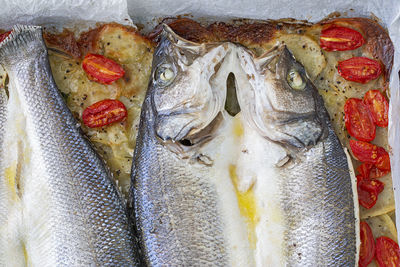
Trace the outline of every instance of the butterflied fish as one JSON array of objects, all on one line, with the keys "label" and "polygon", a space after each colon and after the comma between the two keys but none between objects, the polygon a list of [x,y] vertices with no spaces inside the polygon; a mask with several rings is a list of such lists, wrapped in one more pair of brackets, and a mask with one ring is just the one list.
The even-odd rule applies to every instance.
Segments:
[{"label": "butterflied fish", "polygon": [[15,26],[11,34],[0,44],[0,61],[9,75],[9,98],[5,108],[3,92],[0,98],[0,165],[0,266],[134,266],[137,262],[134,240],[124,203],[103,162],[83,135],[76,121],[67,107],[52,78],[45,45],[43,41],[41,28],[34,26]]},{"label": "butterflied fish", "polygon": [[[247,49],[231,43],[198,44],[182,39],[165,26],[159,45],[154,55],[152,77],[143,106],[132,171],[132,196],[138,232],[146,261],[151,266],[349,266],[357,264],[358,225],[353,181],[350,174],[346,156],[337,138],[330,127],[329,120],[321,99],[305,75],[303,67],[295,61],[286,48],[275,49],[264,57],[256,59]],[[227,78],[234,74],[239,108],[231,108],[232,104],[226,105]],[[223,107],[230,107],[230,112],[225,111]]]}]

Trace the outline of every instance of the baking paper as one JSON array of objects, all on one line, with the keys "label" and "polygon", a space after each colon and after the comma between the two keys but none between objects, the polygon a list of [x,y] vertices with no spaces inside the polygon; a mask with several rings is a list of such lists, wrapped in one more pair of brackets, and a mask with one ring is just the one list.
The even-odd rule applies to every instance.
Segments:
[{"label": "baking paper", "polygon": [[33,24],[45,26],[54,26],[73,27],[79,25],[91,26],[98,22],[116,22],[127,25],[133,25],[127,12],[127,5],[126,0],[0,0],[0,27],[3,29],[9,29],[16,24]]},{"label": "baking paper", "polygon": [[[143,24],[148,31],[160,22],[158,18],[173,17],[179,15],[187,15],[191,18],[203,20],[207,17],[209,21],[216,20],[222,21],[234,18],[269,19],[292,18],[314,22],[325,18],[333,12],[340,12],[342,17],[361,17],[378,18],[383,26],[387,28],[395,48],[394,63],[389,87],[391,95],[389,117],[389,141],[391,157],[392,175],[396,206],[396,214],[400,215],[400,94],[399,90],[400,42],[400,0],[354,0],[350,1],[336,0],[263,0],[219,0],[199,1],[177,0],[168,1],[150,0],[145,1],[135,0],[128,0],[128,9],[134,23]],[[396,225],[400,226],[400,216],[396,216]]]},{"label": "baking paper", "polygon": [[339,12],[345,16],[352,17],[359,16],[368,17],[373,13],[376,17],[380,18],[385,26],[390,26],[399,13],[400,7],[400,1],[396,0],[334,0],[336,1],[328,0],[208,0],[204,1],[176,0],[161,1],[157,0],[149,0],[145,1],[137,0],[128,0],[128,12],[134,23],[138,23],[153,26],[159,21],[153,18],[172,17],[179,15],[188,15],[196,19],[209,18],[215,18],[219,20],[225,20],[233,18],[270,19],[293,18],[301,20],[308,20],[312,22],[317,22],[333,12]]}]

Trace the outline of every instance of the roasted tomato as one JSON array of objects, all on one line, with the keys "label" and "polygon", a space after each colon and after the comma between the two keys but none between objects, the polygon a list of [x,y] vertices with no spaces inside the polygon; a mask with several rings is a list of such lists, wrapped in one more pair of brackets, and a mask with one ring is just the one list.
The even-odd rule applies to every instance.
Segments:
[{"label": "roasted tomato", "polygon": [[12,32],[10,31],[0,34],[0,43]]},{"label": "roasted tomato", "polygon": [[376,203],[378,198],[378,194],[374,191],[368,191],[364,190],[358,185],[357,187],[359,204],[365,208],[368,209],[372,208]]},{"label": "roasted tomato", "polygon": [[369,178],[372,179],[380,178],[386,175],[391,171],[389,170],[381,170],[374,166],[371,169],[370,173]]},{"label": "roasted tomato", "polygon": [[375,124],[380,127],[387,127],[388,125],[388,114],[389,106],[388,102],[381,92],[377,90],[369,90],[364,96],[363,102],[368,108],[371,114]]},{"label": "roasted tomato", "polygon": [[364,179],[374,179],[379,178],[389,173],[389,171],[381,170],[377,168],[372,164],[368,163],[364,163],[357,167],[358,174],[359,173],[363,178]]},{"label": "roasted tomato", "polygon": [[368,209],[372,208],[376,203],[378,199],[378,195],[382,192],[384,188],[384,184],[381,182],[377,180],[365,179],[363,179],[361,175],[357,175],[357,185],[359,204],[365,208]]},{"label": "roasted tomato", "polygon": [[370,192],[375,192],[378,196],[384,189],[384,183],[380,182],[379,180],[371,179],[364,179],[358,182],[361,189]]},{"label": "roasted tomato", "polygon": [[375,242],[371,229],[367,223],[362,221],[360,224],[360,239],[361,243],[360,247],[359,266],[360,267],[366,267],[373,260],[375,253]]},{"label": "roasted tomato", "polygon": [[391,167],[390,162],[390,158],[388,152],[386,152],[383,148],[379,148],[381,149],[378,149],[378,159],[375,165],[377,168],[383,171],[390,171]]},{"label": "roasted tomato", "polygon": [[363,163],[359,166],[358,166],[356,170],[357,170],[358,174],[362,176],[363,179],[367,179],[370,178],[370,173],[373,166],[372,164],[368,163]]},{"label": "roasted tomato", "polygon": [[339,51],[352,50],[358,48],[364,44],[364,39],[362,35],[357,31],[349,28],[333,25],[321,31],[320,40],[320,44],[321,48],[327,51]]},{"label": "roasted tomato", "polygon": [[125,73],[124,69],[120,65],[114,61],[101,55],[95,54],[87,54],[84,59],[82,63],[82,67],[87,74],[89,79],[103,84],[110,84],[115,81],[122,77]]},{"label": "roasted tomato", "polygon": [[366,142],[354,140],[350,140],[349,143],[354,156],[359,160],[363,162],[374,164],[378,168],[384,170],[390,169],[390,162],[388,153],[386,152],[384,148]]},{"label": "roasted tomato", "polygon": [[368,142],[374,140],[376,133],[376,127],[367,106],[365,105],[361,99],[351,98],[346,101],[344,108],[345,118],[345,123],[348,133],[352,136],[359,140]]},{"label": "roasted tomato", "polygon": [[343,78],[347,80],[365,84],[366,83],[379,77],[382,71],[381,65],[378,61],[364,57],[354,57],[347,60],[340,61],[338,65],[338,72]]},{"label": "roasted tomato", "polygon": [[123,103],[117,100],[106,99],[95,103],[88,107],[84,110],[82,115],[82,119],[85,125],[91,128],[100,127],[116,122],[123,120],[127,115],[127,111]]},{"label": "roasted tomato", "polygon": [[399,246],[396,242],[389,238],[385,236],[383,236],[376,239],[376,259],[380,267],[399,267],[400,265],[400,251]]}]

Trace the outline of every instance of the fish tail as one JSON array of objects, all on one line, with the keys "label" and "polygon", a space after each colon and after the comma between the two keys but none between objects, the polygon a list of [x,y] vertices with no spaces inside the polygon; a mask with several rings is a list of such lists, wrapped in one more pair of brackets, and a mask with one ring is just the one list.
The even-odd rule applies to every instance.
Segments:
[{"label": "fish tail", "polygon": [[32,53],[36,54],[35,50],[39,47],[33,47],[32,44],[33,42],[37,42],[41,43],[45,49],[45,47],[42,35],[42,29],[40,26],[24,25],[17,25],[13,27],[11,32],[0,44],[0,55],[1,61],[7,60],[9,58],[17,55],[21,55],[25,56]]}]

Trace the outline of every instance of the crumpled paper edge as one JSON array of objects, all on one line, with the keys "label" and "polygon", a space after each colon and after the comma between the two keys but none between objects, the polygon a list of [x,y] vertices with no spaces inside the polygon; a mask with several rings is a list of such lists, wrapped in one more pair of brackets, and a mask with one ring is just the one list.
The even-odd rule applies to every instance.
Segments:
[{"label": "crumpled paper edge", "polygon": [[134,26],[127,12],[127,4],[126,0],[11,0],[0,0],[0,28],[7,30],[12,28],[14,24],[30,24],[56,28],[56,29],[69,28],[79,29],[80,31],[85,30],[89,27],[94,27],[99,22],[115,22],[130,26]]}]

